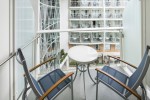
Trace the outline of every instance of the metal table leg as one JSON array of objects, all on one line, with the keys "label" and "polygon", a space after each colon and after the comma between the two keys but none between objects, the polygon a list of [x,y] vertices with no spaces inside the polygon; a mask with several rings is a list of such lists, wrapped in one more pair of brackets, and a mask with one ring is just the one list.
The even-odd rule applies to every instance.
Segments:
[{"label": "metal table leg", "polygon": [[72,100],[74,100],[73,87],[73,77],[71,75],[71,93],[72,97],[71,95]]},{"label": "metal table leg", "polygon": [[87,69],[85,69],[85,64],[80,64],[80,68],[81,67],[80,69],[78,65],[78,70],[81,72],[86,72]]},{"label": "metal table leg", "polygon": [[89,69],[90,65],[91,64],[88,64],[87,68],[90,79],[94,82],[95,85],[96,83],[91,76]]},{"label": "metal table leg", "polygon": [[98,72],[97,70],[97,75],[96,76],[97,80],[96,89],[96,100],[98,100]]},{"label": "metal table leg", "polygon": [[[86,100],[86,96],[85,83],[85,71],[83,71],[83,80],[84,86],[84,90],[85,100]],[[83,66],[83,70],[84,70],[85,66]]]}]

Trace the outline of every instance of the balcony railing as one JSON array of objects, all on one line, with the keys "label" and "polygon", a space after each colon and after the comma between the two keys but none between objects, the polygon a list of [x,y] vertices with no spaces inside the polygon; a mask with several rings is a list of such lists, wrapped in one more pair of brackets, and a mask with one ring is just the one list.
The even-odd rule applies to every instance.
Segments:
[{"label": "balcony railing", "polygon": [[75,19],[87,19],[92,18],[90,19],[95,18],[103,18],[103,14],[102,13],[98,13],[86,14],[78,14],[74,13],[76,14],[72,13],[71,14],[70,18]]},{"label": "balcony railing", "polygon": [[79,21],[81,22],[77,21],[72,21],[71,26],[69,26],[73,29],[78,28],[97,28],[104,27],[104,22],[102,21],[87,21],[89,22],[85,21]]},{"label": "balcony railing", "polygon": [[116,1],[114,2],[110,1],[106,1],[105,4],[106,7],[125,7],[127,5],[127,1]]},{"label": "balcony railing", "polygon": [[[102,7],[103,6],[103,2],[101,1],[71,1],[70,4],[71,7]],[[105,6],[108,7],[125,7],[127,5],[127,1],[105,1]]]},{"label": "balcony railing", "polygon": [[98,1],[71,1],[70,4],[70,6],[75,7],[81,7],[79,6],[84,7],[97,7],[102,6],[103,3]]}]

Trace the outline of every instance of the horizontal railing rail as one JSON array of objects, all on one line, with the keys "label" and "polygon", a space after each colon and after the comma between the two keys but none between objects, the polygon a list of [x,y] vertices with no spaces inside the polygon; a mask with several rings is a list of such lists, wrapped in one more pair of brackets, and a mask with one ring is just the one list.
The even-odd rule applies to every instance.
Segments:
[{"label": "horizontal railing rail", "polygon": [[111,31],[120,32],[124,29],[120,27],[108,27],[106,28],[89,28],[75,29],[71,29],[57,30],[40,30],[36,32],[39,34],[45,33],[49,33],[62,32],[79,32],[84,31],[82,32],[87,31],[89,32],[90,31],[96,32],[97,30],[97,32],[108,31],[106,30]]}]

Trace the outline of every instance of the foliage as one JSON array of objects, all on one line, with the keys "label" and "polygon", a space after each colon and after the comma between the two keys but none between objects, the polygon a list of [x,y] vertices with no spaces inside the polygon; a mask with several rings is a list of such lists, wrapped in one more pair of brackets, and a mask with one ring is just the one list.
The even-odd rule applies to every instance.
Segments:
[{"label": "foliage", "polygon": [[63,48],[60,52],[60,63],[62,63],[65,58],[67,55],[68,54],[64,52],[64,50]]}]

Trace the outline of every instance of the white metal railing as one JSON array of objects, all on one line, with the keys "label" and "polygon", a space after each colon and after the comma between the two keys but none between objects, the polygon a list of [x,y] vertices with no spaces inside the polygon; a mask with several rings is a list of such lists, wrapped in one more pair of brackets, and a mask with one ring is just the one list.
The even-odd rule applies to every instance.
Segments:
[{"label": "white metal railing", "polygon": [[[84,7],[102,7],[103,6],[103,2],[101,1],[71,1],[70,4],[71,7],[81,7],[79,6]],[[124,7],[127,5],[127,1],[105,1],[105,6],[108,7],[112,7],[110,6],[117,7],[121,7],[119,6]]]},{"label": "white metal railing", "polygon": [[87,21],[78,22],[80,21],[74,21],[73,23],[72,21],[71,27],[72,29],[77,28],[99,28],[104,27],[104,22],[102,21],[93,21],[93,23],[90,22],[92,21],[85,22]]},{"label": "white metal railing", "polygon": [[123,14],[121,13],[106,13],[105,16],[105,18],[117,18],[115,19],[119,18],[123,18]]},{"label": "white metal railing", "polygon": [[102,2],[96,1],[74,1],[70,2],[70,5],[73,7],[80,7],[78,6],[87,7],[91,7],[89,6],[95,7],[102,6],[104,4]]},{"label": "white metal railing", "polygon": [[45,33],[49,33],[62,32],[78,32],[87,31],[91,31],[95,32],[100,31],[101,32],[105,30],[105,31],[110,30],[108,31],[113,30],[111,31],[116,30],[118,30],[118,32],[122,30],[124,28],[117,27],[115,28],[111,27],[113,28],[109,27],[105,27],[103,28],[91,28],[77,29],[71,29],[57,30],[41,30],[37,31],[38,34]]},{"label": "white metal railing", "polygon": [[58,7],[59,6],[59,2],[56,2],[54,3],[50,1],[45,2],[47,1],[43,2],[40,2],[41,6],[54,7]]}]

